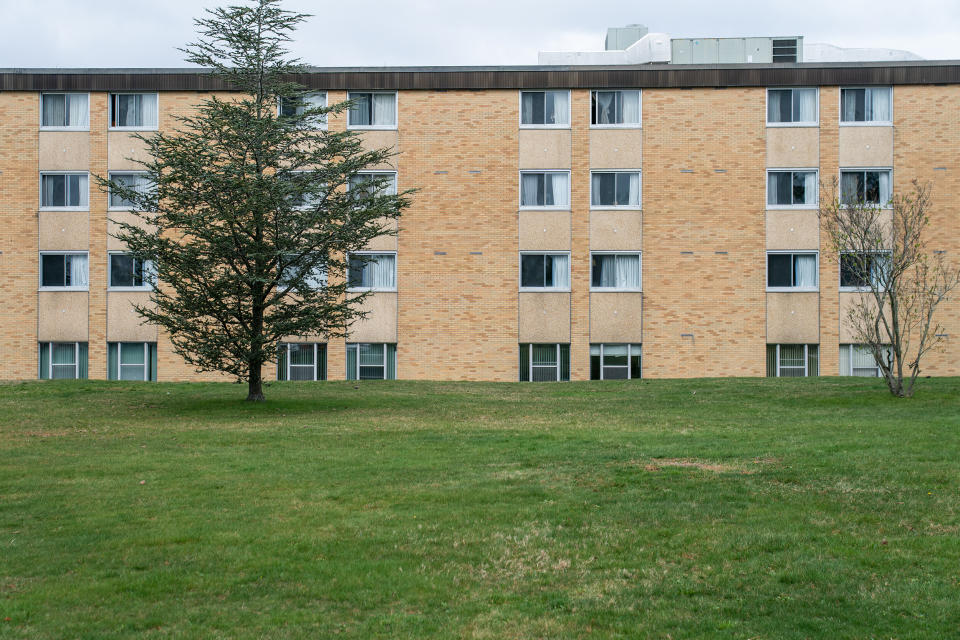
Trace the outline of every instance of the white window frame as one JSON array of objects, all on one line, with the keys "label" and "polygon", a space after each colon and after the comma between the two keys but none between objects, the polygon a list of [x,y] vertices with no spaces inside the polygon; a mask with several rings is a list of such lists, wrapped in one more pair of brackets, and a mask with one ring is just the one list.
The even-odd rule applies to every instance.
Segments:
[{"label": "white window frame", "polygon": [[[590,171],[589,201],[591,210],[642,210],[643,194],[643,179],[642,170],[638,169],[599,169]],[[639,186],[638,197],[638,203],[635,205],[613,205],[593,204],[593,178],[595,174],[637,174]]]},{"label": "white window frame", "polygon": [[398,130],[399,118],[399,91],[391,90],[347,90],[347,101],[351,100],[350,94],[371,94],[371,103],[373,94],[393,94],[395,102],[394,109],[394,114],[395,122],[390,125],[378,125],[374,124],[368,125],[358,125],[350,123],[350,116],[349,109],[346,110],[347,130]]},{"label": "white window frame", "polygon": [[[89,291],[89,279],[90,275],[89,262],[89,251],[52,250],[50,251],[44,250],[38,252],[38,291]],[[87,278],[88,284],[85,286],[43,286],[43,256],[47,255],[60,255],[64,256],[71,255],[81,255],[87,257]]]},{"label": "white window frame", "polygon": [[[571,251],[520,251],[518,255],[518,286],[520,292],[570,292],[571,272],[572,268]],[[523,268],[522,263],[524,255],[548,255],[552,256],[563,255],[567,256],[567,278],[568,286],[564,287],[523,287],[522,282]]]},{"label": "white window frame", "polygon": [[[590,251],[590,292],[642,292],[643,279],[642,278],[642,252],[638,251]],[[613,287],[597,287],[593,286],[593,255],[633,256],[637,256],[639,273],[638,276],[639,282],[639,286],[635,288],[617,286]]]},{"label": "white window frame", "polygon": [[[112,171],[108,172],[108,179],[113,180],[115,176],[125,175],[124,176],[130,175],[141,176],[148,175],[148,171],[142,171],[130,170],[128,171]],[[129,206],[111,205],[113,194],[111,189],[108,193],[108,211],[126,211],[137,210],[133,207]]]},{"label": "white window frame", "polygon": [[[642,373],[643,362],[642,353],[642,343],[591,343],[589,347],[600,346],[600,381],[605,380],[604,375],[604,350],[605,346],[627,346],[627,364],[626,366],[627,374],[626,380],[637,379],[642,379]],[[634,377],[631,374],[631,362],[633,357],[632,348],[635,345],[640,347],[641,369],[638,376]]]},{"label": "white window frame", "polygon": [[[323,108],[326,108],[329,104],[329,99],[328,92],[324,90],[320,90],[316,91],[309,91],[305,92],[304,99],[312,95],[323,96]],[[327,130],[328,126],[326,113],[317,123],[316,130]],[[278,119],[282,115],[281,110],[283,97],[278,97],[277,104],[277,115]]]},{"label": "white window frame", "polygon": [[[90,111],[90,100],[88,92],[66,91],[42,91],[40,94],[39,127],[41,131],[89,131]],[[87,95],[87,120],[88,124],[85,126],[51,126],[43,124],[43,101],[46,95]]]},{"label": "white window frame", "polygon": [[[841,202],[841,207],[850,206],[843,203],[843,174],[847,172],[853,173],[864,172],[886,172],[889,174],[888,183],[889,193],[887,194],[887,202],[881,202],[876,204],[877,208],[886,210],[891,209],[891,202],[893,195],[893,168],[889,166],[883,167],[858,167],[841,167],[838,173],[838,181],[839,195]],[[864,203],[869,205],[874,203]]]},{"label": "white window frame", "polygon": [[128,252],[120,251],[109,251],[107,258],[107,269],[108,291],[125,291],[129,292],[142,291],[149,291],[154,289],[156,280],[156,270],[153,261],[143,261],[144,285],[138,286],[114,286],[112,282],[112,256],[119,255],[128,255]]},{"label": "white window frame", "polygon": [[[816,210],[819,206],[819,169],[815,167],[803,168],[769,168],[766,170],[765,193],[765,203],[766,210]],[[769,178],[771,173],[788,173],[814,173],[816,177],[816,183],[817,185],[813,204],[770,204]]]},{"label": "white window frame", "polygon": [[[108,130],[123,131],[155,131],[159,129],[160,100],[159,99],[160,92],[152,91],[112,91],[108,93]],[[114,126],[111,124],[113,120],[114,97],[120,95],[157,95],[156,106],[156,120],[157,124],[153,126]]]},{"label": "white window frame", "polygon": [[[520,170],[518,174],[518,206],[520,210],[548,210],[567,211],[571,210],[572,205],[571,196],[571,170],[567,169],[538,169],[534,170]],[[526,174],[555,174],[566,174],[567,178],[566,191],[566,199],[568,204],[564,205],[523,205],[523,176]]]},{"label": "white window frame", "polygon": [[[347,350],[352,346],[356,349],[356,368],[354,381],[367,380],[380,380],[387,381],[386,374],[388,366],[387,360],[388,356],[387,349],[387,345],[396,343],[387,343],[367,342],[361,343],[347,343]],[[370,378],[362,379],[360,376],[361,361],[360,354],[360,344],[373,345],[380,345],[383,351],[383,363],[382,367],[383,374],[381,378]],[[394,371],[396,371],[397,361],[397,349],[394,349]],[[371,367],[376,365],[362,365],[367,367]],[[349,372],[347,372],[347,377],[349,381]]]},{"label": "white window frame", "polygon": [[[819,292],[819,250],[767,250],[765,257],[765,282],[766,292]],[[814,255],[817,266],[817,282],[816,286],[810,287],[783,287],[769,286],[769,254],[790,255]]]},{"label": "white window frame", "polygon": [[[318,361],[319,353],[319,345],[327,343],[307,343],[285,342],[284,345],[286,353],[286,377],[284,382],[315,381],[320,381],[317,376]],[[312,365],[295,365],[291,364],[290,347],[293,344],[300,346],[307,344],[313,345],[313,360]],[[305,368],[309,366],[312,368],[312,374],[313,376],[311,380],[300,380],[302,379],[292,380],[291,375],[291,367]]]},{"label": "white window frame", "polygon": [[[571,93],[569,89],[521,89],[518,93],[518,120],[520,129],[555,129],[562,130],[571,128],[572,118],[572,114]],[[567,124],[524,124],[522,120],[523,116],[523,93],[530,93],[563,92],[567,92]]]},{"label": "white window frame", "polygon": [[351,251],[347,256],[347,264],[346,273],[348,286],[350,279],[350,257],[356,255],[390,255],[394,257],[394,286],[391,288],[369,287],[348,287],[347,291],[354,292],[396,292],[398,289],[398,259],[396,251],[386,251],[365,250],[361,251]]},{"label": "white window frame", "polygon": [[[590,107],[591,111],[590,116],[590,129],[641,129],[643,118],[643,93],[641,89],[593,89],[590,93]],[[638,94],[638,110],[639,122],[635,123],[603,124],[593,124],[593,105],[594,97],[597,92],[624,92],[626,91],[636,91]]]},{"label": "white window frame", "polygon": [[[803,367],[804,375],[801,377],[812,377],[819,376],[819,367],[822,354],[819,351],[819,346],[818,344],[817,371],[811,375],[809,371],[809,347],[812,345],[805,343],[801,345],[804,347]],[[786,376],[781,376],[781,360],[780,353],[782,344],[776,342],[776,364],[775,369],[777,378]],[[799,369],[799,367],[786,367],[789,369]],[[790,346],[800,343],[789,343]]]},{"label": "white window frame", "polygon": [[[878,251],[861,252],[857,251],[842,251],[838,257],[838,290],[841,292],[868,292],[872,290],[870,286],[850,286],[842,285],[842,257],[846,254],[867,253],[875,255],[887,255],[892,259],[892,250],[880,250]],[[886,289],[878,288],[879,292]]]},{"label": "white window frame", "polygon": [[[150,373],[150,342],[145,342],[131,341],[129,342],[117,341],[116,360],[117,381],[136,381],[123,378],[122,372],[124,367],[130,368],[139,367],[143,368],[143,374],[139,381],[150,381],[149,373]],[[124,344],[141,344],[143,352],[143,365],[122,364],[122,352]]]},{"label": "white window frame", "polygon": [[[766,87],[765,98],[764,118],[766,122],[766,127],[819,127],[819,106],[820,100],[819,91],[819,87],[803,86],[805,87]],[[772,90],[802,90],[804,89],[813,89],[816,93],[816,117],[814,121],[791,122],[769,122],[769,92]]]},{"label": "white window frame", "polygon": [[[45,170],[39,172],[39,211],[90,211],[90,180],[88,171],[81,171]],[[86,179],[86,196],[87,204],[76,206],[56,206],[43,204],[44,176],[54,176],[56,175],[83,175]]]},{"label": "white window frame", "polygon": [[[53,367],[53,346],[56,344],[73,344],[74,348],[74,374],[73,378],[66,378],[78,380],[79,379],[79,342],[74,342],[67,341],[63,342],[45,342],[48,346],[48,369],[46,379],[50,380],[54,379],[52,375]],[[55,365],[63,367],[69,365]],[[38,359],[39,357],[39,345],[38,347]]]},{"label": "white window frame", "polygon": [[562,382],[561,372],[562,368],[561,355],[561,345],[566,343],[519,343],[526,344],[528,348],[528,377],[527,382],[549,382],[549,380],[534,380],[533,373],[534,369],[547,369],[551,367],[543,366],[534,367],[533,348],[536,345],[546,345],[553,344],[555,351],[556,364],[554,365],[555,373],[555,377],[553,381],[558,382]]},{"label": "white window frame", "polygon": [[[838,113],[839,125],[842,127],[852,126],[853,127],[873,126],[880,127],[893,127],[893,108],[894,104],[893,97],[893,86],[867,86],[843,86],[839,87],[838,96]],[[890,89],[890,120],[882,121],[878,120],[864,121],[843,121],[842,98],[843,91],[847,89],[884,89],[882,88]]]},{"label": "white window frame", "polygon": [[[392,181],[390,186],[386,192],[382,192],[378,195],[396,195],[398,192],[398,172],[395,170],[366,170],[362,171],[358,171],[353,175],[357,176],[369,176],[388,175],[392,176]],[[349,179],[346,185],[347,191],[349,191],[351,187],[351,182]]]},{"label": "white window frame", "polygon": [[[853,372],[853,347],[863,347],[869,350],[867,345],[860,343],[845,343],[840,345],[841,353],[844,349],[848,351],[848,362],[849,366],[847,371],[840,370],[839,375],[853,377],[871,377],[869,376],[856,376]],[[875,377],[879,378],[884,376],[880,367],[874,360]],[[885,345],[884,349],[888,351],[892,348],[889,345]]]}]

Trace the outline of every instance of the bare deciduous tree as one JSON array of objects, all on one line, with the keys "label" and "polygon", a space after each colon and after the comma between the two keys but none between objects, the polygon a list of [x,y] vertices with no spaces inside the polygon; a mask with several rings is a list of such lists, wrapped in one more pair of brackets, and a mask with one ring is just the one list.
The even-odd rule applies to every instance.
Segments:
[{"label": "bare deciduous tree", "polygon": [[929,251],[927,243],[930,228],[931,186],[914,180],[912,190],[906,194],[896,194],[886,203],[881,203],[877,193],[870,193],[868,189],[839,189],[834,181],[830,199],[822,199],[818,212],[822,228],[827,232],[830,244],[829,250],[839,260],[841,286],[854,288],[858,295],[846,318],[858,340],[870,350],[892,394],[900,398],[913,395],[915,382],[921,371],[921,359],[943,340],[943,329],[935,317],[937,308],[960,283],[960,270],[949,265],[943,252]]}]

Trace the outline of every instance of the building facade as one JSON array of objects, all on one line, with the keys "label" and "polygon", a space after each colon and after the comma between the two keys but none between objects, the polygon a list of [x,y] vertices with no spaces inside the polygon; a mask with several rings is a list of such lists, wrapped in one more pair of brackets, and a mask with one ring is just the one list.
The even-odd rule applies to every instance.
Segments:
[{"label": "building facade", "polygon": [[[377,168],[399,189],[418,188],[395,236],[381,238],[368,248],[373,257],[351,275],[357,286],[373,290],[366,303],[369,317],[355,324],[348,339],[291,338],[282,348],[276,377],[287,379],[379,378],[510,381],[642,377],[870,375],[870,367],[844,319],[859,284],[829,252],[816,212],[821,183],[836,182],[864,198],[882,201],[917,179],[933,183],[930,248],[956,260],[960,250],[960,64],[944,62],[682,66],[380,69],[318,69],[298,79],[329,104],[353,98],[358,106],[326,126],[359,130],[366,144],[397,151],[390,164]],[[195,372],[178,357],[156,327],[141,324],[131,305],[148,300],[150,265],[137,265],[111,235],[118,221],[130,219],[122,203],[97,189],[93,175],[136,182],[143,147],[134,134],[169,127],[208,93],[227,89],[209,74],[183,70],[0,71],[0,379],[75,377],[163,380],[219,379]],[[960,300],[944,302],[939,317],[946,329],[945,347],[926,358],[925,375],[960,375]]]}]

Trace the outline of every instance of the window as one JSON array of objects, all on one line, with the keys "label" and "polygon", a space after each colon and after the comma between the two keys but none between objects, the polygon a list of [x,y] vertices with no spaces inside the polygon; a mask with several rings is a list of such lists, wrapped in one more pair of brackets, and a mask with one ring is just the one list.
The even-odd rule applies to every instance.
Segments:
[{"label": "window", "polygon": [[[845,376],[874,377],[882,377],[882,371],[877,363],[869,346],[857,344],[840,344],[840,375]],[[883,361],[888,363],[892,361],[892,352],[890,346],[883,346],[881,354]]]},{"label": "window", "polygon": [[347,380],[396,380],[396,344],[372,343],[354,343],[347,345],[346,359],[347,363]]},{"label": "window", "polygon": [[350,254],[349,260],[348,279],[349,287],[355,289],[365,289],[391,291],[396,290],[396,253],[373,253],[361,252]]},{"label": "window", "polygon": [[767,93],[767,124],[782,125],[816,125],[818,121],[818,90],[814,88],[804,88],[802,89],[769,89]]},{"label": "window", "polygon": [[86,379],[88,375],[88,344],[84,342],[41,342],[39,346],[39,358],[38,375],[39,379]]},{"label": "window", "polygon": [[358,127],[369,128],[397,128],[397,92],[348,92],[348,100],[352,102],[348,112],[348,126],[354,128]]},{"label": "window", "polygon": [[570,381],[570,361],[569,344],[519,344],[519,377],[520,381],[544,382],[549,381]]},{"label": "window", "polygon": [[327,285],[327,266],[322,260],[311,267],[307,264],[302,264],[318,254],[303,254],[302,256],[292,255],[287,255],[283,258],[285,263],[279,283],[281,286],[285,286],[293,280],[300,270],[309,267],[309,273],[306,274],[305,283],[310,289],[315,290],[321,289]]},{"label": "window", "polygon": [[614,91],[591,91],[591,126],[640,126],[641,120],[641,99],[639,90],[618,90]]},{"label": "window", "polygon": [[40,288],[88,290],[88,253],[45,252],[40,254]]},{"label": "window", "polygon": [[592,344],[590,348],[590,372],[591,380],[608,380],[639,379],[641,375],[641,344]]},{"label": "window", "polygon": [[157,381],[157,344],[152,342],[108,342],[108,379],[113,380],[140,381]]},{"label": "window", "polygon": [[285,185],[291,190],[287,197],[292,209],[311,209],[321,204],[326,196],[327,185],[322,182],[319,172],[305,170],[301,171],[288,171],[284,176],[280,176],[280,180],[285,180]]},{"label": "window", "polygon": [[609,253],[593,252],[591,256],[591,290],[606,290],[641,291],[641,253]]},{"label": "window", "polygon": [[818,344],[767,344],[767,377],[809,377],[819,375],[818,350]]},{"label": "window", "polygon": [[280,343],[278,353],[277,380],[304,381],[327,380],[327,345],[320,343]]},{"label": "window", "polygon": [[[323,108],[327,106],[327,92],[310,92],[294,98],[281,97],[278,104],[278,115],[281,117],[288,117],[297,115],[301,115],[308,109],[312,109]],[[325,128],[327,123],[326,114],[317,117],[316,121],[320,128]]]},{"label": "window", "polygon": [[640,208],[641,202],[641,175],[639,171],[620,171],[616,172],[591,172],[591,207],[595,208],[604,207]]},{"label": "window", "polygon": [[563,209],[569,207],[569,171],[552,171],[550,172],[521,172],[521,199],[520,204],[521,208],[552,208]]},{"label": "window", "polygon": [[54,129],[68,129],[87,130],[89,126],[89,95],[85,93],[41,93],[41,128]]},{"label": "window", "polygon": [[767,290],[797,290],[816,291],[818,287],[817,253],[813,252],[803,253],[779,252],[767,252]]},{"label": "window", "polygon": [[87,210],[89,201],[88,176],[86,172],[67,173],[63,172],[43,172],[41,176],[41,200],[40,204],[42,209]]},{"label": "window", "polygon": [[[140,194],[145,194],[151,189],[152,185],[146,172],[109,172],[109,179],[125,188],[132,190]],[[136,204],[131,200],[122,197],[119,193],[115,193],[111,189],[109,203],[109,208],[114,209],[129,210],[135,208]]]},{"label": "window", "polygon": [[110,97],[110,128],[143,129],[156,129],[158,125],[158,93],[112,93]]},{"label": "window", "polygon": [[853,123],[876,124],[890,124],[892,120],[892,91],[890,87],[874,87],[870,88],[841,88],[841,122],[846,124]]},{"label": "window", "polygon": [[552,91],[521,91],[521,126],[540,127],[568,127],[570,122],[569,103],[569,90],[554,90]]},{"label": "window", "polygon": [[872,169],[865,170],[841,170],[841,199],[844,204],[859,204],[879,206],[884,207],[888,205],[891,199],[890,181],[891,171],[887,169],[880,170]]},{"label": "window", "polygon": [[793,171],[781,170],[768,170],[767,197],[768,207],[796,207],[813,208],[817,206],[818,198],[818,174],[816,170]]},{"label": "window", "polygon": [[125,253],[110,253],[109,258],[109,287],[115,289],[148,289],[153,286],[155,279],[155,270],[152,261],[144,261]]},{"label": "window", "polygon": [[348,185],[348,190],[365,189],[368,194],[374,195],[374,187],[379,185],[379,195],[396,195],[397,191],[397,176],[395,172],[362,172],[354,175],[349,178]]},{"label": "window", "polygon": [[570,257],[568,253],[523,253],[520,257],[520,290],[553,290],[568,291],[570,287]]},{"label": "window", "polygon": [[840,288],[850,290],[868,289],[872,287],[882,290],[885,286],[889,273],[891,256],[889,252],[848,252],[840,254]]}]

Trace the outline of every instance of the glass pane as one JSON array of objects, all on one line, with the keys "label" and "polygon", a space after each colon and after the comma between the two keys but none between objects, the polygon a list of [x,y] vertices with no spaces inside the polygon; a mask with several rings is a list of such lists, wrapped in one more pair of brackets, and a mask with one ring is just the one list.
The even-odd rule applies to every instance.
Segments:
[{"label": "glass pane", "polygon": [[626,367],[628,364],[628,348],[626,344],[605,344],[603,351],[603,365],[606,367],[614,366],[619,367]]},{"label": "glass pane", "polygon": [[559,351],[560,381],[570,381],[570,344],[561,344],[559,347]]},{"label": "glass pane", "polygon": [[613,206],[616,201],[616,174],[612,173],[593,173],[593,190],[592,205]]},{"label": "glass pane", "polygon": [[346,352],[346,376],[348,380],[353,380],[357,379],[357,344],[348,344]]},{"label": "glass pane", "polygon": [[314,344],[289,344],[289,357],[291,366],[298,365],[307,365],[311,367],[314,365]]},{"label": "glass pane", "polygon": [[54,343],[52,353],[52,365],[75,365],[76,349],[75,343]]},{"label": "glass pane", "polygon": [[536,382],[551,381],[557,381],[557,370],[556,366],[548,367],[541,367],[533,366],[533,372],[532,381]]},{"label": "glass pane", "polygon": [[642,360],[641,362],[642,354],[641,344],[633,344],[631,347],[630,360],[631,364],[630,377],[633,379],[638,379],[642,377]]},{"label": "glass pane", "polygon": [[133,271],[134,261],[133,257],[127,254],[111,254],[110,259],[110,286],[115,287],[130,287],[134,286],[134,282]]},{"label": "glass pane", "polygon": [[519,381],[529,381],[529,344],[519,344]]},{"label": "glass pane", "polygon": [[141,381],[145,380],[145,367],[142,365],[128,365],[120,364],[120,379],[130,381]]},{"label": "glass pane", "polygon": [[348,112],[348,120],[350,125],[367,126],[371,124],[371,102],[372,98],[370,93],[350,93],[347,98],[353,102]]},{"label": "glass pane", "polygon": [[380,380],[384,379],[384,366],[368,366],[360,365],[360,380]]},{"label": "glass pane", "polygon": [[[365,366],[378,366],[382,367],[384,364],[384,344],[358,344],[361,370]],[[382,377],[382,371],[379,377]]]},{"label": "glass pane", "polygon": [[65,256],[61,255],[41,255],[42,286],[66,286],[66,281]]},{"label": "glass pane", "polygon": [[535,344],[533,347],[533,366],[557,366],[557,349],[555,344]]},{"label": "glass pane", "polygon": [[[603,376],[605,380],[617,380],[628,379],[628,374],[629,370],[627,366],[618,366],[612,367],[604,365]],[[627,360],[625,356],[623,360]]]},{"label": "glass pane", "polygon": [[545,256],[541,255],[521,255],[521,287],[545,287],[545,271],[544,266],[545,260]]},{"label": "glass pane", "polygon": [[[141,365],[145,364],[145,352],[143,343],[120,343],[120,365]],[[142,380],[142,371],[141,378]]]},{"label": "glass pane", "polygon": [[767,344],[767,354],[766,363],[767,361],[766,374],[769,377],[777,377],[776,358],[776,344]]},{"label": "glass pane", "polygon": [[792,287],[792,254],[768,254],[768,287]]},{"label": "glass pane", "polygon": [[631,191],[630,187],[631,183],[631,174],[625,173],[615,174],[616,182],[616,206],[628,206],[635,203],[631,202]]},{"label": "glass pane", "polygon": [[873,171],[864,173],[864,195],[863,197],[866,202],[875,204],[880,202],[880,176],[878,172],[871,172]]},{"label": "glass pane", "polygon": [[309,366],[297,365],[290,365],[290,380],[295,381],[310,381],[314,380],[315,369],[311,363]]},{"label": "glass pane", "polygon": [[590,360],[590,380],[597,380],[601,379],[601,364],[600,349],[599,345],[591,345]]},{"label": "glass pane", "polygon": [[781,369],[785,367],[798,367],[803,368],[805,356],[804,345],[780,345],[780,363]]},{"label": "glass pane", "polygon": [[68,365],[52,365],[51,368],[52,379],[76,379],[76,367],[72,364]]}]

